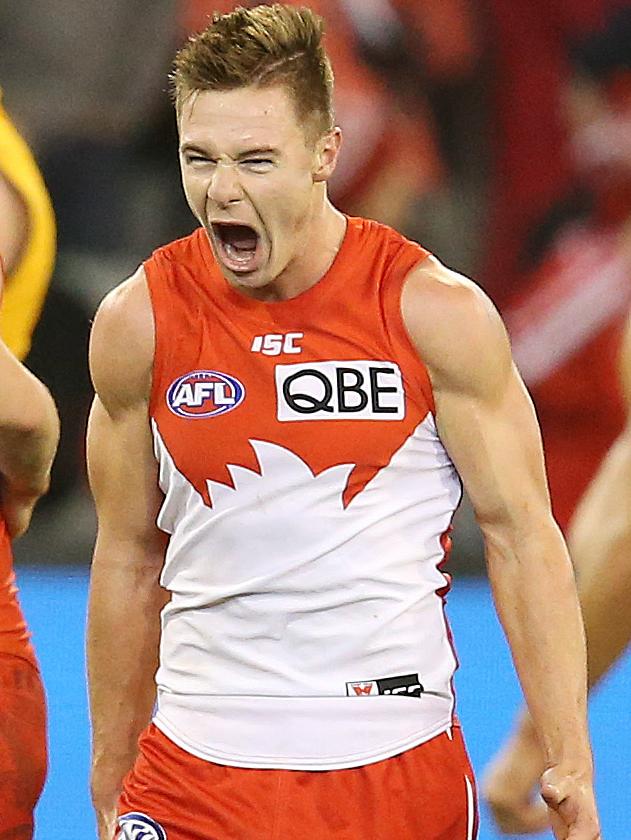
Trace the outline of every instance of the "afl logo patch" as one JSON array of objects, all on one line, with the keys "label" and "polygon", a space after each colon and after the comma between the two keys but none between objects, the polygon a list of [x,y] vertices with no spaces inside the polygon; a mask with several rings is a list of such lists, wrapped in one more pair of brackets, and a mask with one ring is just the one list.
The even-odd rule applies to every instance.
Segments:
[{"label": "afl logo patch", "polygon": [[138,812],[132,812],[123,815],[117,819],[120,832],[117,836],[117,840],[167,840],[167,834],[163,827],[145,814]]},{"label": "afl logo patch", "polygon": [[245,389],[241,382],[234,377],[220,372],[207,370],[200,370],[190,372],[176,379],[169,387],[166,394],[167,405],[172,412],[181,417],[191,419],[207,418],[222,415],[238,407],[242,402],[245,396]]}]

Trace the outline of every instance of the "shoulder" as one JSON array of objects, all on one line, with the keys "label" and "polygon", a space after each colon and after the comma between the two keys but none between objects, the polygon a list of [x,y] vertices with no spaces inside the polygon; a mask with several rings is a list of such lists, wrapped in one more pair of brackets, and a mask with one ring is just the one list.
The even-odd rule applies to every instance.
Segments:
[{"label": "shoulder", "polygon": [[155,341],[155,332],[152,308],[144,270],[141,266],[132,276],[108,293],[99,306],[92,327],[89,352],[91,373],[95,390],[106,407],[112,410],[129,407],[149,398]]},{"label": "shoulder", "polygon": [[446,267],[433,256],[429,256],[408,274],[401,297],[401,306],[403,321],[414,346],[427,367],[434,386],[456,387],[460,389],[477,390],[485,384],[507,376],[512,368],[512,361],[507,333],[498,312],[488,297],[473,281]]},{"label": "shoulder", "polygon": [[386,249],[390,256],[394,256],[403,251],[408,251],[416,255],[417,261],[430,254],[422,245],[408,238],[393,227],[369,218],[347,216],[347,222],[349,230],[353,231],[360,246],[371,245]]},{"label": "shoulder", "polygon": [[169,242],[155,249],[146,263],[148,265],[169,263],[173,264],[186,263],[199,260],[206,247],[209,248],[207,238],[203,227],[198,227],[189,234],[178,239]]}]

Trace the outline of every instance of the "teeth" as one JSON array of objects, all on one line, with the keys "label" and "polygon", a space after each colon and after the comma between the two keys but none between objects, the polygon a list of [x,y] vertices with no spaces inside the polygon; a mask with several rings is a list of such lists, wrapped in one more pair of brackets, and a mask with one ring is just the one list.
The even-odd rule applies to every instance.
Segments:
[{"label": "teeth", "polygon": [[227,255],[230,259],[240,263],[247,263],[253,258],[254,252],[250,251],[244,252],[237,249],[229,243],[224,243],[224,248]]}]

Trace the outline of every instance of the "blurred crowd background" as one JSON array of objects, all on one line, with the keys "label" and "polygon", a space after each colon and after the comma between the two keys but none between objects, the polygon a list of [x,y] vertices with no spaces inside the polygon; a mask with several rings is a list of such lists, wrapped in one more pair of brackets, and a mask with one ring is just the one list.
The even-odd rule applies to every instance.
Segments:
[{"label": "blurred crowd background", "polygon": [[[517,361],[535,401],[543,430],[555,512],[563,528],[601,458],[622,427],[624,414],[616,371],[621,330],[631,302],[631,3],[627,0],[301,0],[327,18],[327,41],[336,72],[336,117],[345,134],[345,148],[331,188],[334,201],[344,211],[390,223],[434,252],[449,266],[475,278],[491,296],[507,321]],[[58,224],[58,263],[27,363],[50,387],[61,410],[63,435],[49,496],[41,503],[30,533],[15,547],[18,561],[54,564],[89,563],[95,524],[84,472],[84,430],[91,397],[86,355],[90,320],[101,298],[159,245],[190,232],[195,223],[186,206],[179,181],[175,119],[169,99],[167,77],[174,52],[189,34],[204,27],[209,14],[242,5],[224,0],[65,0],[0,4],[0,81],[5,106],[34,150],[51,193]],[[478,574],[483,566],[480,540],[466,505],[457,522],[454,570]]]}]

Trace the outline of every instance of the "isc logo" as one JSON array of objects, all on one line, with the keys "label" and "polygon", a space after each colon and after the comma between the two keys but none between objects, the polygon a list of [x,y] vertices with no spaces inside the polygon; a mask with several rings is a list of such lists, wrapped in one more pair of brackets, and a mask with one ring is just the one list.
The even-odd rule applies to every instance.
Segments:
[{"label": "isc logo", "polygon": [[251,348],[251,352],[260,353],[270,356],[277,356],[281,354],[299,354],[303,350],[295,343],[304,337],[303,332],[292,332],[285,334],[269,334],[256,336],[253,340]]},{"label": "isc logo", "polygon": [[392,362],[358,360],[354,361],[334,361],[289,365],[277,365],[275,369],[277,400],[277,417],[279,421],[333,420],[402,420],[405,416],[405,398],[401,373],[397,364]]},{"label": "isc logo", "polygon": [[208,418],[220,415],[232,410],[240,405],[245,396],[245,389],[241,382],[234,377],[217,371],[200,370],[188,373],[175,380],[168,388],[166,398],[168,406],[172,412],[181,417],[192,419]]}]

